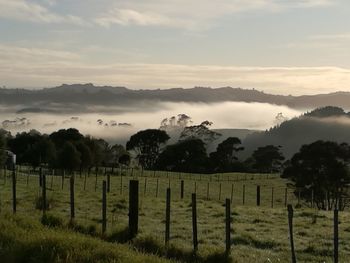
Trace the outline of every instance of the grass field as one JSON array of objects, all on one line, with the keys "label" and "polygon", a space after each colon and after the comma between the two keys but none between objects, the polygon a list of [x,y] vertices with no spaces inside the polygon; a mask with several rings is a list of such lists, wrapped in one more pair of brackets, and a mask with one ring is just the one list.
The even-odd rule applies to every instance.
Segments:
[{"label": "grass field", "polygon": [[[232,235],[233,241],[231,254],[233,262],[290,262],[290,254],[287,217],[287,212],[284,206],[284,193],[287,182],[274,175],[262,175],[228,174],[211,176],[152,172],[136,172],[128,173],[122,177],[115,175],[111,176],[111,189],[108,195],[108,207],[107,240],[124,242],[123,235],[128,224],[128,181],[132,178],[140,180],[140,201],[139,236],[129,244],[129,248],[150,252],[182,261],[191,261],[192,237],[191,208],[190,195],[196,191],[198,198],[197,208],[198,212],[199,261],[208,262],[221,262],[225,245],[224,198],[230,198],[233,184],[232,220]],[[295,211],[294,223],[295,245],[298,262],[332,262],[333,244],[333,213],[311,209],[305,205]],[[100,173],[96,179],[95,175],[86,178],[86,187],[84,191],[84,176],[76,176],[75,187],[76,217],[75,224],[91,230],[98,240],[101,229],[101,217],[102,181],[107,178]],[[42,212],[35,208],[37,200],[41,193],[38,176],[18,172],[17,181],[17,214],[39,222]],[[63,220],[63,230],[68,225],[70,212],[69,199],[69,178],[65,179],[63,191],[61,177],[57,176],[47,176],[47,193],[50,204],[49,214]],[[340,262],[346,262],[350,254],[350,212],[340,212],[339,236],[340,240]],[[171,251],[166,251],[164,247],[165,192],[170,183],[172,191],[171,214]],[[11,180],[0,177],[0,187],[1,215],[11,214]],[[256,207],[256,185],[261,185],[261,207]],[[180,198],[180,180],[185,182],[185,199]],[[292,194],[291,188],[288,193],[288,203],[297,204],[297,200]],[[272,186],[274,190],[274,208],[271,207]],[[245,205],[242,199],[243,184],[245,187]],[[207,200],[207,190],[209,182],[209,200]]]}]

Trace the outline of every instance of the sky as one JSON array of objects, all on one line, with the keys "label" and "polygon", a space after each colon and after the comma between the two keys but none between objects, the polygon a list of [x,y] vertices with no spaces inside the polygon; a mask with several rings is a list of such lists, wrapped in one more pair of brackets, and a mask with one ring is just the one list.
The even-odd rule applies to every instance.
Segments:
[{"label": "sky", "polygon": [[0,86],[12,88],[39,88],[57,86],[63,83],[93,83],[97,85],[124,86],[135,89],[149,89],[203,86],[217,87],[228,86],[262,90],[268,93],[291,95],[326,93],[337,91],[350,91],[350,1],[346,0],[163,0],[117,0],[0,0]]}]

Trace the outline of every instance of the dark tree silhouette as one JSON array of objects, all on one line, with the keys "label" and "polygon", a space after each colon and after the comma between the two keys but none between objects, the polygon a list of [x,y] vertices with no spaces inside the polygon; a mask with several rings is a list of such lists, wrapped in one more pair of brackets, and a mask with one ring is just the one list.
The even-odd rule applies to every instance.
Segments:
[{"label": "dark tree silhouette", "polygon": [[64,143],[68,141],[73,143],[81,141],[84,137],[77,129],[73,128],[68,128],[70,129],[63,129],[56,131],[58,132],[53,132],[50,136],[50,138],[55,144],[57,148],[60,148]]},{"label": "dark tree silhouette", "polygon": [[131,159],[129,154],[127,153],[125,153],[119,157],[118,162],[123,165],[127,166],[131,165],[130,164]]},{"label": "dark tree silhouette", "polygon": [[162,170],[176,171],[185,172],[193,172],[191,173],[200,172],[206,172],[208,164],[208,160],[207,156],[204,142],[198,139],[188,139],[190,140],[181,141],[173,145],[168,145],[165,149],[160,155],[158,159],[156,167]]},{"label": "dark tree silhouette", "polygon": [[280,147],[272,145],[266,145],[268,146],[260,147],[254,151],[252,155],[253,163],[253,168],[260,172],[267,173],[272,172],[276,172],[280,170],[282,163],[283,160],[285,159],[283,155],[280,151]]},{"label": "dark tree silhouette", "polygon": [[57,154],[55,145],[54,144],[49,138],[47,135],[43,135],[33,146],[32,150],[30,152],[31,159],[30,162],[33,167],[37,167],[42,164],[46,164],[51,167],[54,167],[56,163]]},{"label": "dark tree silhouette", "polygon": [[131,150],[135,152],[140,165],[147,169],[153,168],[155,162],[159,156],[162,144],[166,143],[170,138],[166,132],[162,130],[152,129],[140,131],[132,136],[129,140],[126,145],[126,149],[130,151]]},{"label": "dark tree silhouette", "polygon": [[244,149],[241,145],[241,141],[239,138],[233,137],[229,137],[218,145],[216,152],[212,152],[210,155],[210,159],[213,171],[218,172],[227,172],[235,170],[233,169],[237,169],[241,170],[242,169],[242,165],[238,162],[238,158],[236,157],[236,153]]},{"label": "dark tree silhouette", "polygon": [[81,164],[80,157],[80,153],[72,143],[68,141],[69,142],[65,142],[58,156],[58,161],[60,168],[67,170],[68,172],[72,172],[80,167],[80,162]]},{"label": "dark tree silhouette", "polygon": [[212,122],[207,121],[203,121],[200,125],[196,125],[185,127],[180,135],[180,140],[197,139],[198,139],[202,140],[205,144],[209,144],[220,137],[221,135],[222,134],[213,131],[208,128],[212,125]]},{"label": "dark tree silhouette", "polygon": [[292,180],[297,188],[301,189],[301,195],[305,200],[310,200],[311,196],[311,190],[314,190],[314,200],[319,209],[326,209],[327,206],[330,210],[338,204],[341,210],[345,207],[344,197],[348,197],[346,185],[350,183],[350,179],[348,167],[350,156],[350,147],[346,144],[338,144],[334,142],[324,141],[317,141],[308,145],[303,145],[298,153],[293,156],[289,164],[284,171],[282,177]]},{"label": "dark tree silhouette", "polygon": [[85,170],[91,168],[92,164],[92,154],[89,147],[84,143],[83,142],[79,142],[76,147],[80,154],[80,174],[85,168]]}]

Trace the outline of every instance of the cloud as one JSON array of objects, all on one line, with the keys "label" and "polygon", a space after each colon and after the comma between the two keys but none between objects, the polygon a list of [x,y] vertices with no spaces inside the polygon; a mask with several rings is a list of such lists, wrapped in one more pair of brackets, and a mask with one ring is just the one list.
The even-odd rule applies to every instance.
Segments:
[{"label": "cloud", "polygon": [[[52,12],[44,6],[39,4],[32,1],[20,0],[0,0],[0,18],[8,19],[11,20],[26,21],[42,23],[66,23],[80,25],[85,25],[86,23],[83,19],[77,16],[69,15],[60,15]],[[54,5],[53,1],[46,2],[50,5]]]},{"label": "cloud", "polygon": [[108,27],[114,24],[125,26],[131,25],[142,26],[162,26],[191,29],[200,29],[209,27],[212,23],[221,18],[239,13],[244,13],[257,11],[262,12],[280,12],[288,9],[301,8],[311,8],[328,6],[334,4],[334,1],[328,0],[287,0],[283,1],[277,0],[220,0],[216,1],[204,0],[195,0],[191,1],[179,0],[170,0],[166,1],[154,0],[147,1],[122,1],[109,8],[107,12],[99,15],[95,20],[97,24]]},{"label": "cloud", "polygon": [[121,63],[99,64],[86,61],[82,54],[62,50],[18,47],[14,46],[0,45],[0,84],[15,87],[38,87],[59,85],[63,83],[82,83],[91,82],[101,85],[121,85],[133,88],[165,88],[182,87],[189,88],[195,86],[207,86],[216,87],[227,86],[247,88],[255,88],[266,92],[280,94],[305,94],[326,93],[338,90],[350,91],[349,85],[350,81],[350,69],[335,67],[251,67],[204,65],[159,64],[135,63]]}]

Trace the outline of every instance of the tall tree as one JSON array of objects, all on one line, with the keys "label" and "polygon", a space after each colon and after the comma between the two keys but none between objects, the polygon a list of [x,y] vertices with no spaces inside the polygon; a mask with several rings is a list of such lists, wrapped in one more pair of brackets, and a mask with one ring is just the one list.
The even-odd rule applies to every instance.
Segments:
[{"label": "tall tree", "polygon": [[59,153],[59,157],[58,159],[60,167],[70,172],[72,172],[80,167],[81,160],[80,159],[80,154],[79,152],[74,145],[70,142],[65,142],[60,152]]},{"label": "tall tree", "polygon": [[157,169],[174,171],[198,173],[207,171],[208,161],[206,150],[204,142],[198,139],[191,139],[187,140],[181,141],[173,145],[168,145],[165,149],[160,155],[156,165]]},{"label": "tall tree", "polygon": [[254,162],[253,167],[260,172],[268,173],[269,172],[275,172],[280,170],[282,162],[285,159],[283,155],[280,150],[280,146],[268,145],[266,146],[257,148],[253,153],[252,155],[253,161]]},{"label": "tall tree", "polygon": [[212,167],[215,172],[226,172],[233,171],[234,168],[238,169],[240,165],[238,161],[238,159],[236,155],[238,151],[240,151],[244,149],[241,145],[241,141],[239,138],[233,137],[229,137],[218,145],[216,152],[211,152],[210,157]]},{"label": "tall tree", "polygon": [[289,164],[284,171],[282,177],[290,179],[294,184],[294,186],[300,190],[302,198],[310,201],[311,197],[311,192],[313,189],[314,197],[314,201],[320,209],[331,208],[337,205],[342,209],[345,207],[346,203],[340,201],[346,199],[341,197],[349,197],[347,191],[347,186],[350,182],[350,176],[348,167],[350,158],[350,147],[346,144],[338,144],[334,142],[324,141],[317,141],[307,145],[303,145],[298,153],[293,156]]},{"label": "tall tree", "polygon": [[130,140],[126,143],[126,149],[130,151],[134,151],[139,162],[141,166],[147,169],[153,168],[155,162],[160,154],[161,146],[167,142],[170,138],[166,132],[162,130],[154,129],[147,129],[139,132],[131,136]]}]

